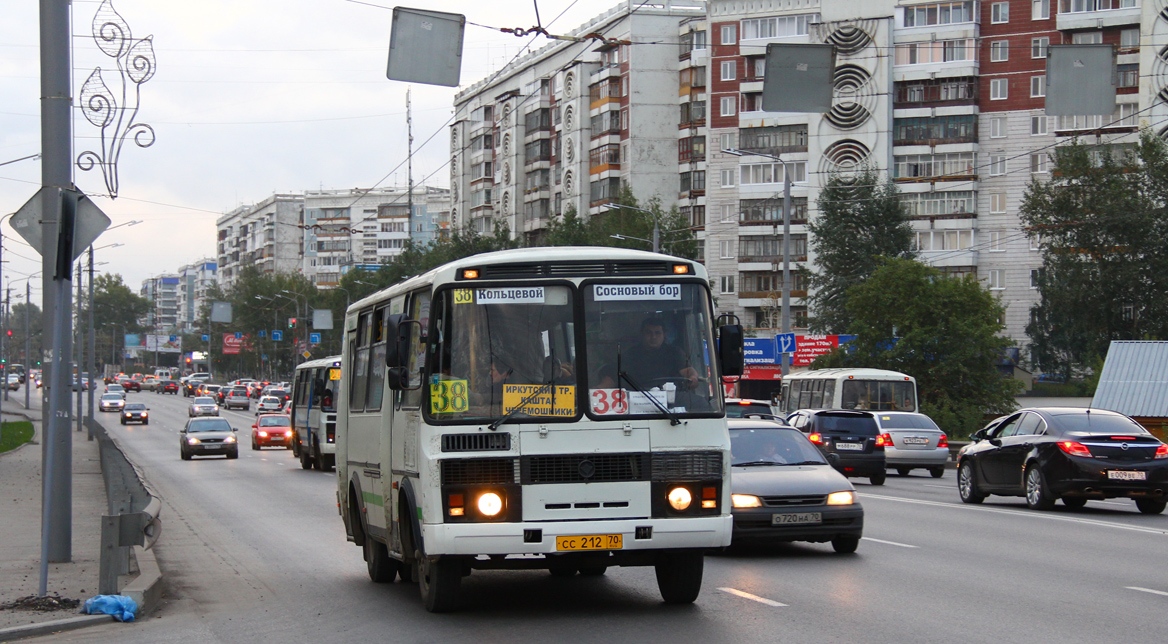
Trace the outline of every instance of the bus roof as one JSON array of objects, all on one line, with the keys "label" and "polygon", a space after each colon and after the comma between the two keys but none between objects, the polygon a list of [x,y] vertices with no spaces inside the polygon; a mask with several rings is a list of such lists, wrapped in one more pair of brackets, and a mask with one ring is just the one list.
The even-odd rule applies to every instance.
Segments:
[{"label": "bus roof", "polygon": [[313,360],[306,361],[297,365],[296,370],[311,368],[326,367],[339,366],[341,362],[341,356],[337,355]]},{"label": "bus roof", "polygon": [[[568,247],[535,247],[488,252],[456,260],[388,287],[350,305],[349,310],[358,309],[384,298],[385,292],[390,289],[411,290],[418,286],[436,281],[453,281],[460,269],[502,264],[545,263],[552,261],[586,262],[613,261],[667,261],[684,262],[692,265],[693,275],[686,276],[707,279],[705,267],[699,262],[658,253],[613,247],[572,246]],[[627,275],[623,277],[638,277],[652,279],[658,276],[639,276]],[[622,277],[618,274],[607,277]]]},{"label": "bus roof", "polygon": [[906,374],[889,370],[865,368],[829,368],[827,369],[811,370],[788,374],[787,378],[835,378],[851,376],[855,378],[872,379],[913,379]]}]

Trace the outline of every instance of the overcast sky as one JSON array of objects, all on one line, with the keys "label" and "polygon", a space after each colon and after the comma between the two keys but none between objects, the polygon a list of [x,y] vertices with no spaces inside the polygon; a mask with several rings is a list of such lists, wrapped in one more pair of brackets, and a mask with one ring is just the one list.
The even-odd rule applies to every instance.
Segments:
[{"label": "overcast sky", "polygon": [[[113,0],[113,5],[139,39],[152,34],[157,66],[155,77],[143,84],[138,120],[153,126],[156,144],[143,150],[127,143],[121,157],[119,198],[95,197],[95,201],[117,224],[140,219],[144,223],[106,232],[95,245],[99,271],[119,273],[136,292],[142,280],[214,253],[215,219],[237,206],[256,202],[276,192],[369,187],[386,177],[381,186],[406,185],[406,85],[385,79],[392,4],[376,0]],[[40,152],[38,1],[0,0],[0,164]],[[413,165],[416,184],[432,174],[430,185],[448,186],[448,131],[455,89],[414,84],[412,91],[415,148],[437,131],[432,141],[416,151]],[[95,67],[101,67],[108,87],[121,87],[114,60],[101,53],[90,33],[100,0],[73,0],[74,156],[99,146],[98,131],[78,110],[82,85]],[[467,24],[461,78],[465,87],[499,69],[532,39]],[[496,27],[531,27],[536,23],[533,0],[429,1],[406,5],[465,14],[469,22]],[[40,182],[40,161],[33,159],[0,165],[0,216],[17,211],[37,190]],[[621,2],[617,0],[538,0],[544,26],[563,13],[549,30],[565,33]],[[40,268],[40,259],[4,220],[3,281],[22,294],[26,277]],[[100,172],[75,170],[75,183],[89,195],[107,193]],[[534,48],[550,42],[539,37]],[[124,246],[99,249],[115,242]]]}]

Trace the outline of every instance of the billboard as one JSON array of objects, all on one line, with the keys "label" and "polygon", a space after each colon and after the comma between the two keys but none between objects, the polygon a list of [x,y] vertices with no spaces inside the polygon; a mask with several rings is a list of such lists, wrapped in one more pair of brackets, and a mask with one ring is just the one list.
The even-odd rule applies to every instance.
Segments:
[{"label": "billboard", "polygon": [[248,336],[242,335],[237,338],[235,333],[222,333],[222,339],[223,355],[239,355],[245,345],[249,345]]},{"label": "billboard", "polygon": [[178,335],[145,335],[145,349],[150,352],[157,351],[160,353],[182,353],[182,338]]}]

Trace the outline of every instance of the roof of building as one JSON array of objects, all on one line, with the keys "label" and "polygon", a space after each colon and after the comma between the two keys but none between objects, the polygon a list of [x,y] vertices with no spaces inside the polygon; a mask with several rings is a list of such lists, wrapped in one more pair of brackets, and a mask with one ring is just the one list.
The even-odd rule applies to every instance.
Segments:
[{"label": "roof of building", "polygon": [[1091,407],[1116,411],[1132,417],[1168,417],[1168,341],[1112,341],[1109,349]]}]

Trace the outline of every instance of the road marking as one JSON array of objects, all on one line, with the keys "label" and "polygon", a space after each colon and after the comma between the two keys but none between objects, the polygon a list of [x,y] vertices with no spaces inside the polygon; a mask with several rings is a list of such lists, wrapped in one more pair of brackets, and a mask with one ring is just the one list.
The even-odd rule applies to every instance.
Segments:
[{"label": "road marking", "polygon": [[1130,504],[1110,501],[1092,500],[1095,503],[1113,505],[1125,507],[1130,507]]},{"label": "road marking", "polygon": [[924,484],[924,486],[929,487],[947,489],[956,489],[955,486],[949,485]]},{"label": "road marking", "polygon": [[1148,593],[1153,594],[1164,596],[1168,596],[1168,592],[1162,591],[1139,587],[1125,587],[1126,589]]},{"label": "road marking", "polygon": [[912,545],[878,539],[873,538],[869,537],[862,537],[862,540],[870,541],[883,544],[900,547],[914,549],[920,547],[918,546]]},{"label": "road marking", "polygon": [[772,600],[768,599],[743,591],[727,587],[721,587],[720,590],[729,594],[767,605],[774,607],[785,607],[788,605]]},{"label": "road marking", "polygon": [[1030,510],[1025,511],[982,507],[959,503],[949,503],[865,493],[858,495],[862,498],[866,498],[932,506],[971,511],[1002,514],[1019,517],[1069,522],[1160,535],[1168,535],[1168,531],[1084,518],[1067,517]]}]

